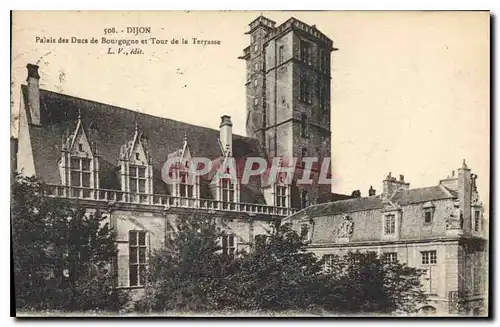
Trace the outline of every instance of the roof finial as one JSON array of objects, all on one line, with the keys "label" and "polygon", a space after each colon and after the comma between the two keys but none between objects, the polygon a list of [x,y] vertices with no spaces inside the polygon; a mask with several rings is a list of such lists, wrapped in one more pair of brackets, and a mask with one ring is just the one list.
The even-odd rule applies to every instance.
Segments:
[{"label": "roof finial", "polygon": [[78,118],[77,116],[78,120],[81,120],[81,110],[82,109],[78,108]]},{"label": "roof finial", "polygon": [[184,142],[187,143],[187,132],[184,132]]},{"label": "roof finial", "polygon": [[467,168],[466,161],[464,158],[463,161],[462,168]]}]

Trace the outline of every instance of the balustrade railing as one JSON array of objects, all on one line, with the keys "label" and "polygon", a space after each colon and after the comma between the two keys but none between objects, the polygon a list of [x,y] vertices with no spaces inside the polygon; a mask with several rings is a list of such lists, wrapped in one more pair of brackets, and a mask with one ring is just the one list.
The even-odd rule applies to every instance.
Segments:
[{"label": "balustrade railing", "polygon": [[137,193],[105,189],[96,189],[81,187],[46,184],[44,187],[44,194],[50,197],[54,197],[91,200],[107,202],[111,202],[135,204],[158,205],[176,208],[192,208],[210,210],[241,212],[257,214],[283,216],[288,216],[298,211],[293,208],[279,207],[257,204],[234,202],[221,201],[210,199],[180,197],[168,195]]}]

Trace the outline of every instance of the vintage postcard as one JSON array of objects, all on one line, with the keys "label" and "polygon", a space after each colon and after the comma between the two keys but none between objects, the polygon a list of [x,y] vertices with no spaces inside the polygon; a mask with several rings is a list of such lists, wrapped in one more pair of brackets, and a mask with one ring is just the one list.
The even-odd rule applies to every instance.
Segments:
[{"label": "vintage postcard", "polygon": [[489,317],[490,145],[490,13],[486,11],[422,12],[294,11],[13,11],[12,15],[11,146],[11,218],[15,316],[219,316],[398,317]]}]

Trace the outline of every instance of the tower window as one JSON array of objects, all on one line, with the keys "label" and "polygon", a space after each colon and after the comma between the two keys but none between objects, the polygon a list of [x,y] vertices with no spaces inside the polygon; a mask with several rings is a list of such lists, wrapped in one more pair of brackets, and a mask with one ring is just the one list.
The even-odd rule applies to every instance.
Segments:
[{"label": "tower window", "polygon": [[254,87],[257,87],[258,85],[258,79],[254,79]]},{"label": "tower window", "polygon": [[300,43],[300,47],[301,61],[309,65],[312,65],[312,50],[310,42],[302,41]]},{"label": "tower window", "polygon": [[258,44],[255,44],[254,47],[254,52],[258,52],[259,46],[258,48]]},{"label": "tower window", "polygon": [[282,64],[284,61],[284,46],[282,45],[280,46],[279,47],[279,57],[278,64]]},{"label": "tower window", "polygon": [[326,51],[323,49],[321,49],[320,52],[320,71],[325,72],[327,72],[328,68],[327,67],[327,60],[328,60]]},{"label": "tower window", "polygon": [[140,160],[140,156],[139,153],[135,153],[135,156],[136,160]]},{"label": "tower window", "polygon": [[311,85],[309,80],[307,80],[306,76],[301,76],[300,83],[300,100],[307,103],[312,103],[311,90]]},{"label": "tower window", "polygon": [[83,152],[83,145],[84,144],[80,143],[78,145],[78,150],[81,152]]},{"label": "tower window", "polygon": [[257,98],[254,98],[254,105],[258,105],[259,101],[259,98],[255,97]]},{"label": "tower window", "polygon": [[304,137],[308,137],[308,130],[307,115],[305,114],[301,114],[301,123],[300,121],[301,127],[301,136]]},{"label": "tower window", "polygon": [[254,70],[257,71],[258,71],[259,67],[259,63],[257,62],[255,62],[254,65]]},{"label": "tower window", "polygon": [[321,110],[326,110],[327,108],[327,88],[326,84],[322,81],[318,81],[319,85],[318,89],[319,95],[319,105]]}]

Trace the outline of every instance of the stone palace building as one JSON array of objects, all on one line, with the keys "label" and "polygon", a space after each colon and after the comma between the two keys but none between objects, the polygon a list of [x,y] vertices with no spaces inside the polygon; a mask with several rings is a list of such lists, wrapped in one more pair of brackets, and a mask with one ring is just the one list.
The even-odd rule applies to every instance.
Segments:
[{"label": "stone palace building", "polygon": [[13,147],[16,156],[11,160],[21,174],[38,177],[46,184],[49,196],[77,199],[88,208],[104,210],[115,233],[119,253],[113,265],[118,277],[116,288],[131,289],[138,298],[144,291],[144,276],[148,263],[147,253],[161,244],[175,228],[177,219],[198,215],[215,217],[229,235],[222,241],[223,251],[250,250],[255,236],[268,233],[277,222],[292,222],[296,228],[309,228],[310,250],[322,256],[354,249],[378,251],[392,260],[399,260],[426,270],[425,286],[434,301],[425,310],[448,312],[456,292],[468,289],[471,301],[484,301],[485,242],[482,209],[475,186],[475,177],[464,164],[456,176],[440,181],[439,185],[421,189],[409,189],[409,183],[389,176],[384,182],[383,194],[377,196],[373,190],[367,198],[331,193],[330,185],[299,185],[295,179],[291,184],[265,183],[257,177],[246,184],[220,178],[215,185],[208,180],[197,177],[193,185],[186,182],[189,176],[182,174],[174,184],[167,185],[161,176],[164,163],[170,159],[186,167],[193,157],[204,157],[216,161],[260,157],[269,160],[276,157],[294,158],[314,157],[329,158],[331,153],[330,123],[331,57],[333,42],[315,27],[292,18],[277,26],[274,21],[261,16],[249,23],[250,44],[239,58],[246,61],[246,137],[233,134],[230,116],[222,116],[218,129],[206,128],[54,92],[40,89],[38,65],[27,64],[27,83],[21,86],[21,102],[18,138]]}]

